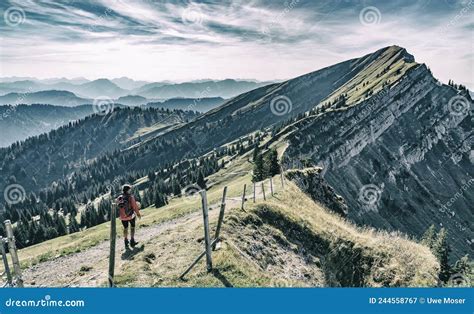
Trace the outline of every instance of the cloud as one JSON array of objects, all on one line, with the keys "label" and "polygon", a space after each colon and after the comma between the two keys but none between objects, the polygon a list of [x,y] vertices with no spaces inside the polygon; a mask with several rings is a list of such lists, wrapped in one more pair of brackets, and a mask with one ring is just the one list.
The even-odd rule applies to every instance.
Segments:
[{"label": "cloud", "polygon": [[[1,74],[44,77],[63,76],[85,76],[90,78],[124,76],[150,80],[180,80],[205,78],[254,78],[263,80],[288,78],[306,73],[350,58],[354,58],[392,44],[403,46],[419,60],[428,64],[436,76],[445,81],[452,79],[472,87],[473,59],[473,0],[368,1],[364,0],[305,1],[301,0],[271,1],[195,1],[111,0],[89,1],[63,0],[26,1],[8,0],[0,3],[1,16],[11,7],[20,8],[26,14],[23,23],[12,27],[6,23],[0,23],[1,41]],[[379,15],[377,24],[361,23],[360,13],[366,7],[375,7]]]}]

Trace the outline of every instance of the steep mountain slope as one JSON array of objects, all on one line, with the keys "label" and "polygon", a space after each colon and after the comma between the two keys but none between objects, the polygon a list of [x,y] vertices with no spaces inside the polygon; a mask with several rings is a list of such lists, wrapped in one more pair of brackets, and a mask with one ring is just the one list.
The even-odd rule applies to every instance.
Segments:
[{"label": "steep mountain slope", "polygon": [[2,137],[0,137],[0,147],[6,147],[17,141],[25,140],[26,138],[48,132],[53,129],[57,128],[70,122],[84,117],[93,113],[93,107],[90,105],[86,105],[74,107],[67,107],[47,105],[19,105],[17,106],[0,106],[0,129],[2,132]]},{"label": "steep mountain slope", "polygon": [[57,129],[28,139],[20,143],[16,143],[6,148],[0,148],[0,155],[2,176],[0,180],[0,190],[4,189],[10,183],[19,183],[28,191],[37,191],[41,188],[48,186],[54,181],[66,177],[70,172],[100,156],[120,149],[124,149],[140,141],[142,137],[146,137],[147,132],[152,132],[162,127],[181,123],[196,116],[194,112],[173,111],[150,108],[146,109],[136,108],[116,108],[108,115],[95,114]]},{"label": "steep mountain slope", "polygon": [[[190,123],[174,129],[153,140],[147,141],[145,145],[136,148],[139,152],[139,158],[135,165],[130,166],[131,171],[141,166],[166,162],[171,160],[177,156],[196,156],[251,132],[277,124],[302,114],[312,108],[355,76],[364,69],[363,65],[368,63],[372,60],[377,59],[381,52],[377,52],[358,59],[346,61],[284,82],[261,87],[233,98],[222,105],[206,113]],[[176,150],[166,151],[159,148],[163,141],[177,141]],[[128,152],[136,156],[136,152]]]},{"label": "steep mountain slope", "polygon": [[[447,228],[453,250],[459,255],[473,252],[474,194],[472,190],[474,183],[474,169],[472,156],[473,130],[472,111],[473,103],[468,93],[437,82],[425,65],[412,63],[414,58],[398,47],[391,47],[384,50],[379,58],[322,102],[311,115],[295,123],[282,133],[288,132],[289,146],[285,154],[288,166],[304,158],[324,168],[325,178],[334,189],[345,198],[350,208],[349,217],[358,223],[393,230],[400,230],[409,234],[419,236],[432,224]],[[332,103],[342,94],[347,95],[345,104]]]}]

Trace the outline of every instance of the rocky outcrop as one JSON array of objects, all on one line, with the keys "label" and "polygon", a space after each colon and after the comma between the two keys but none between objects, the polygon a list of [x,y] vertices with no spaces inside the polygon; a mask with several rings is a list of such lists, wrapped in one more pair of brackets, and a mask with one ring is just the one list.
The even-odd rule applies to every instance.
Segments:
[{"label": "rocky outcrop", "polygon": [[321,175],[322,168],[318,167],[310,167],[312,168],[298,169],[293,169],[285,171],[285,176],[296,184],[300,189],[311,197],[315,201],[324,205],[331,210],[343,216],[346,216],[348,212],[348,208],[343,198],[335,193],[334,189],[330,186],[327,183]]},{"label": "rocky outcrop", "polygon": [[469,94],[438,82],[426,66],[421,64],[413,67],[398,80],[386,86],[381,91],[362,101],[344,108],[334,109],[305,118],[293,126],[294,132],[288,136],[290,144],[284,155],[288,164],[300,159],[309,160],[311,164],[323,167],[322,176],[347,202],[350,209],[348,216],[355,222],[389,230],[399,230],[418,237],[432,224],[447,228],[454,253],[458,256],[474,252],[474,236],[472,225],[474,218],[474,168],[472,160],[473,126],[473,102]]}]

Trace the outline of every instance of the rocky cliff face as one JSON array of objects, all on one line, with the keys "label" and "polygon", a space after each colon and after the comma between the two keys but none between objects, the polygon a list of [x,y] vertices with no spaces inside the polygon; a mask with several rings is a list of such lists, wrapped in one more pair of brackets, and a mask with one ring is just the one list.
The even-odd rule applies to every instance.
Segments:
[{"label": "rocky cliff face", "polygon": [[[386,85],[372,96],[338,109],[332,107],[324,112],[311,115],[296,123],[289,137],[290,145],[284,154],[287,162],[302,159],[309,159],[315,165],[323,167],[322,173],[331,186],[344,197],[350,208],[348,216],[356,222],[390,230],[400,230],[409,234],[419,236],[432,224],[447,227],[454,252],[459,255],[473,252],[474,236],[472,225],[474,214],[474,155],[472,147],[473,139],[473,102],[468,93],[437,82],[424,64],[410,67],[399,79]],[[351,91],[346,85],[345,92]]]},{"label": "rocky cliff face", "polygon": [[322,168],[318,167],[309,167],[311,168],[299,169],[293,169],[285,171],[285,176],[296,184],[300,189],[311,197],[315,201],[325,206],[329,209],[343,216],[346,216],[348,212],[348,208],[343,198],[335,193],[334,189],[330,186],[327,183],[322,176]]}]

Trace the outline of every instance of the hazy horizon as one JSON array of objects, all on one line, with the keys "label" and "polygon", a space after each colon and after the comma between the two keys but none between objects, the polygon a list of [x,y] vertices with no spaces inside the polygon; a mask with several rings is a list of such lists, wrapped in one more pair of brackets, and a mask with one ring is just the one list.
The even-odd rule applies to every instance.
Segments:
[{"label": "hazy horizon", "polygon": [[[70,77],[66,76],[58,77],[46,77],[22,76],[16,76],[0,76],[0,81],[7,79],[32,79],[40,81],[59,80],[63,79],[72,81],[77,80],[82,80],[93,81],[102,79],[106,79],[111,81],[121,79],[130,79],[136,81],[141,81],[151,83],[159,82],[161,83],[163,82],[176,83],[176,84],[189,82],[210,81],[230,80],[241,81],[253,81],[261,83],[268,81],[259,80],[252,78],[237,78],[229,77],[221,79],[203,78],[199,79],[187,80],[142,80],[127,76],[115,77],[105,77],[89,78],[81,76],[77,77]],[[276,79],[274,80],[267,80],[270,81],[280,81],[280,79]]]}]

